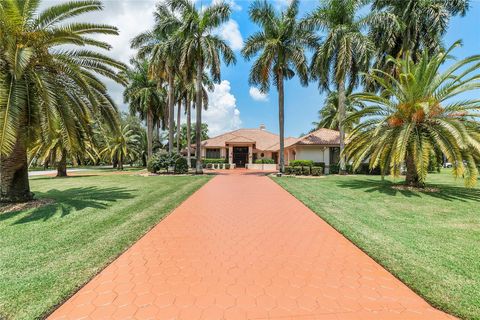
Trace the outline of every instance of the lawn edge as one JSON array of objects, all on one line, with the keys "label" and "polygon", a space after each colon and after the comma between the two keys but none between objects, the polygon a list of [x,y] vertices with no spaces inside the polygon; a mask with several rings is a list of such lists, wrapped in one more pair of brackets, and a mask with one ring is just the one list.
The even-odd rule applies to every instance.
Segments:
[{"label": "lawn edge", "polygon": [[428,299],[414,288],[406,283],[403,278],[389,268],[380,261],[373,256],[362,247],[353,241],[350,237],[339,230],[333,225],[328,221],[321,216],[306,203],[297,197],[274,179],[282,179],[276,177],[268,176],[271,180],[296,199],[300,202],[311,211],[320,219],[326,223],[347,240],[357,248],[364,253],[383,268],[416,294],[422,299],[429,305],[434,308],[456,318],[461,319],[466,319],[461,316],[453,311],[445,308],[442,306]]},{"label": "lawn edge", "polygon": [[174,211],[206,185],[212,181],[215,176],[203,175],[200,177],[206,177],[209,179],[176,206],[160,218],[160,220],[150,227],[133,242],[130,244],[110,260],[105,263],[100,269],[87,280],[83,283],[78,286],[75,290],[59,303],[53,306],[49,309],[43,314],[38,317],[38,319],[46,319],[56,311],[60,307],[70,299],[91,281],[122,255],[127,251],[134,245],[143,238],[159,224],[166,218],[171,215]]}]

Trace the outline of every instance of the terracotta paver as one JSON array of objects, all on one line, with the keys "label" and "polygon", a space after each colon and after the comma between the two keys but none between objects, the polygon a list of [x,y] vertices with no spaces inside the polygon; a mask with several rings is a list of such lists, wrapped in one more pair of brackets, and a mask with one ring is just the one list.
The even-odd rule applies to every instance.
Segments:
[{"label": "terracotta paver", "polygon": [[301,320],[396,319],[454,319],[432,307],[279,186],[267,177],[236,170],[229,174],[216,176],[97,276],[51,315],[48,319],[189,319],[297,319]]}]

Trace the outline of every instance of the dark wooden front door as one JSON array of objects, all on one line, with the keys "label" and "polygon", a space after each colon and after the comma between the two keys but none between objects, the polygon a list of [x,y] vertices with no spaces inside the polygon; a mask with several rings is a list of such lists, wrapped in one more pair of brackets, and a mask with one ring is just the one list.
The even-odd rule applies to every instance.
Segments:
[{"label": "dark wooden front door", "polygon": [[235,163],[236,167],[245,167],[245,165],[248,161],[248,156],[249,148],[247,147],[234,147],[233,150],[233,163]]}]

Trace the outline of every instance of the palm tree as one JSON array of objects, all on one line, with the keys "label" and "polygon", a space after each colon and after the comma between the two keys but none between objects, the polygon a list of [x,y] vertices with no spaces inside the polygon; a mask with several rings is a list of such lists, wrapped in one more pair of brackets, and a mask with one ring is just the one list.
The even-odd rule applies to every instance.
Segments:
[{"label": "palm tree", "polygon": [[106,156],[112,163],[116,161],[117,163],[117,167],[120,171],[124,169],[123,164],[128,160],[133,160],[138,156],[137,152],[138,150],[136,147],[138,146],[140,137],[132,130],[128,124],[127,124],[122,127],[121,131],[115,132],[108,136],[107,141],[107,146],[102,150],[101,154]]},{"label": "palm tree", "polygon": [[[222,57],[225,64],[229,65],[236,62],[234,53],[224,40],[215,34],[215,30],[229,19],[231,12],[230,5],[223,2],[221,2],[197,9],[192,1],[186,0],[167,0],[167,5],[171,6],[182,18],[181,25],[173,35],[173,38],[178,40],[181,46],[175,46],[175,52],[180,56],[180,61],[179,68],[183,70],[188,66],[194,63],[196,73],[195,84],[196,88],[195,92],[196,122],[196,173],[203,173],[201,154],[200,150],[201,146],[201,126],[202,122],[201,115],[203,99],[203,78],[205,69],[209,70],[213,81],[218,83],[221,78],[221,63]],[[170,23],[164,22],[167,25],[175,26],[175,15],[169,18]],[[181,48],[180,53],[178,49]]]},{"label": "palm tree", "polygon": [[346,162],[343,153],[345,146],[345,135],[344,120],[346,116],[345,104],[346,100],[346,83],[349,82],[349,88],[355,88],[359,79],[359,72],[368,68],[370,54],[373,50],[371,42],[362,32],[364,24],[364,19],[358,17],[358,12],[364,4],[364,0],[326,0],[316,9],[306,17],[304,23],[309,26],[317,28],[326,33],[325,39],[315,52],[312,60],[311,71],[314,78],[319,80],[319,90],[327,90],[333,81],[338,92],[338,111],[340,138],[340,174],[346,174]]},{"label": "palm tree", "polygon": [[431,56],[425,51],[416,63],[409,54],[404,58],[391,58],[387,61],[394,64],[399,75],[391,75],[384,71],[374,69],[369,76],[379,83],[384,91],[388,93],[388,98],[369,92],[357,94],[354,97],[370,105],[351,117],[366,117],[364,121],[351,132],[345,154],[354,160],[353,167],[358,167],[362,161],[369,158],[370,168],[380,167],[383,173],[389,171],[395,176],[399,176],[402,164],[406,165],[406,184],[414,186],[424,186],[431,156],[443,153],[454,166],[453,172],[455,176],[465,175],[468,187],[474,185],[477,179],[478,172],[475,162],[480,156],[480,144],[479,119],[480,99],[462,99],[459,95],[480,88],[478,71],[480,55],[473,56],[457,62],[441,73],[440,68],[448,58],[451,52],[459,43],[457,42],[450,49]]},{"label": "palm tree", "polygon": [[423,50],[428,50],[431,55],[442,48],[442,36],[446,33],[449,21],[453,16],[460,15],[465,15],[469,7],[469,0],[424,0],[420,1],[416,0],[405,0],[401,1],[393,0],[374,0],[372,4],[373,13],[369,19],[370,28],[370,36],[378,49],[377,56],[376,67],[384,69],[387,56],[397,57],[402,53],[409,52],[414,60],[422,54]]},{"label": "palm tree", "polygon": [[74,123],[70,116],[75,113],[81,121],[87,122],[94,112],[100,112],[104,121],[114,128],[118,125],[118,116],[115,106],[107,94],[105,85],[96,77],[98,73],[123,84],[123,79],[118,76],[117,71],[125,69],[124,65],[100,53],[77,47],[92,46],[104,49],[111,48],[107,43],[91,38],[97,34],[118,35],[117,29],[111,26],[80,22],[64,22],[84,13],[102,10],[102,3],[97,0],[70,2],[54,5],[38,13],[40,1],[30,1],[11,0],[0,2],[0,168],[0,201],[27,201],[32,199],[28,179],[27,144],[50,132],[51,121],[56,114],[69,133]]},{"label": "palm tree", "polygon": [[[338,108],[338,98],[339,96],[337,91],[329,91],[324,103],[323,107],[318,112],[319,117],[319,121],[311,123],[315,126],[315,129],[326,128],[330,129],[339,130],[340,126],[340,122]],[[348,89],[346,94],[345,101],[345,106],[346,114],[347,118],[353,113],[360,110],[366,106],[363,103],[354,99],[352,95],[351,89]],[[355,122],[344,122],[345,131],[347,132],[351,131]]]},{"label": "palm tree", "polygon": [[[158,85],[156,81],[151,79],[149,75],[149,61],[132,59],[129,63],[133,66],[126,73],[129,83],[124,92],[124,102],[129,103],[130,113],[133,115],[138,113],[141,119],[146,121],[147,127],[147,160],[150,159],[153,153],[153,137],[155,114],[161,122],[165,121],[166,110],[164,103],[164,91]],[[156,125],[160,125],[158,121]]]},{"label": "palm tree", "polygon": [[316,48],[318,41],[317,37],[297,20],[299,1],[293,0],[283,13],[276,12],[272,4],[265,1],[255,0],[249,10],[250,19],[261,27],[261,31],[256,32],[248,38],[242,51],[243,56],[248,60],[258,56],[250,72],[249,80],[251,84],[258,86],[262,92],[268,92],[271,79],[278,92],[279,123],[280,143],[280,171],[284,172],[284,81],[292,78],[297,74],[302,85],[306,86],[308,82],[308,65],[305,53],[305,48]]}]

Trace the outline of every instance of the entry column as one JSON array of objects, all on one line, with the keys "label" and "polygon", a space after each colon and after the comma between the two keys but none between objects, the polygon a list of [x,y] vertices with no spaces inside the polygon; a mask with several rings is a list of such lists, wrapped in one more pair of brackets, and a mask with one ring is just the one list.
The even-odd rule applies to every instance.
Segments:
[{"label": "entry column", "polygon": [[252,164],[253,153],[253,149],[251,145],[248,148],[248,163],[251,164]]}]

